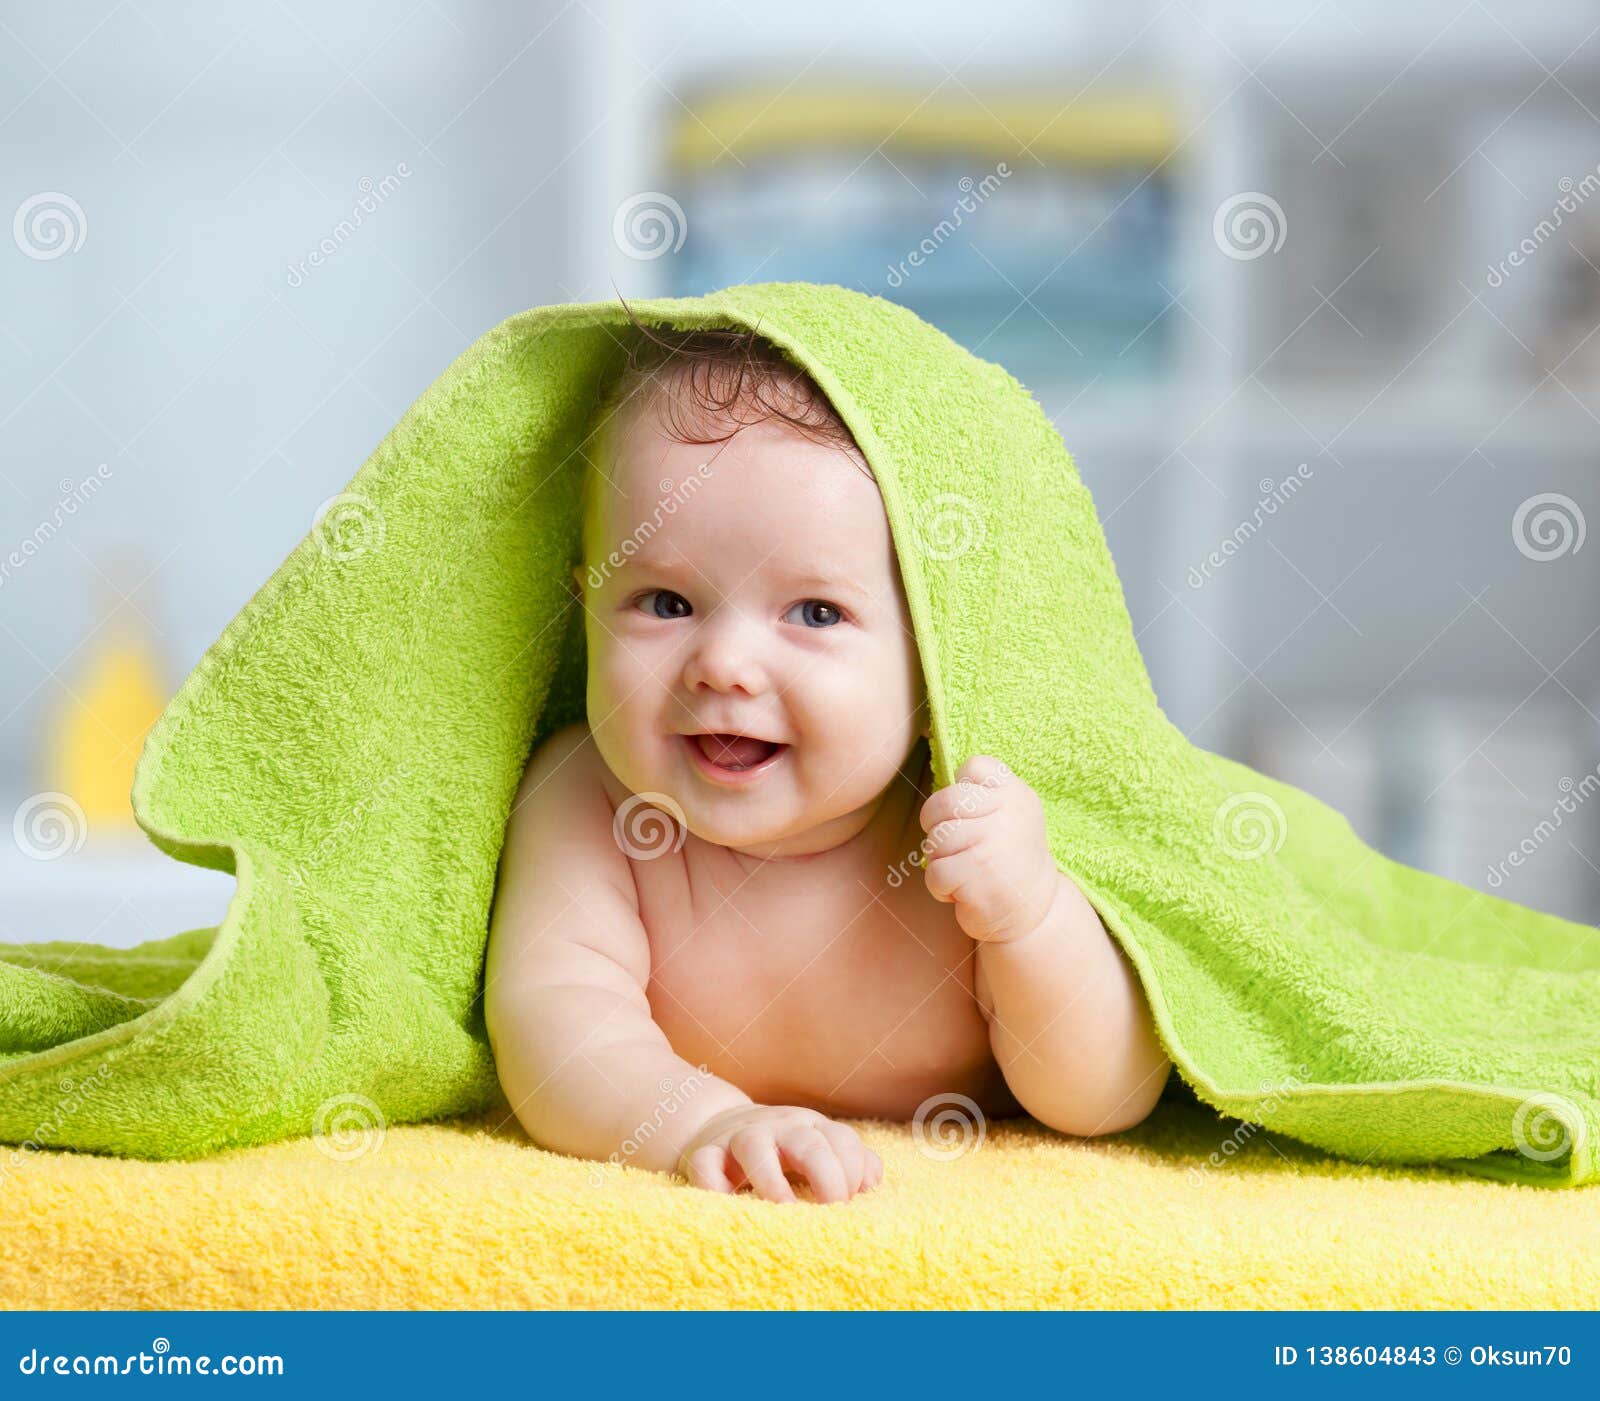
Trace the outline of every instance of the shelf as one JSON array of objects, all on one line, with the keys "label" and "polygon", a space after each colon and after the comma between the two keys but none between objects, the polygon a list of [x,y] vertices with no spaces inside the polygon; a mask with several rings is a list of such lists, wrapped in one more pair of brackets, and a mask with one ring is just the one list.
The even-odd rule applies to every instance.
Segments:
[{"label": "shelf", "polygon": [[1555,385],[1531,394],[1496,381],[1434,380],[1418,385],[1378,381],[1330,387],[1322,384],[1246,383],[1229,399],[1234,383],[1178,380],[1131,384],[1062,383],[1029,386],[1076,456],[1086,457],[1089,451],[1165,455],[1180,444],[1186,453],[1223,452],[1230,461],[1239,455],[1306,458],[1307,453],[1391,453],[1402,459],[1456,462],[1470,454],[1590,460],[1600,452],[1600,407],[1592,413]]}]

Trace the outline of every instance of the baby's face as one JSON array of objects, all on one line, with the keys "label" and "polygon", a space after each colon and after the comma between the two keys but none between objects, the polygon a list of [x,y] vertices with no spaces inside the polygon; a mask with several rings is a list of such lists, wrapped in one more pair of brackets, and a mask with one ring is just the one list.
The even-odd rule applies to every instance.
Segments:
[{"label": "baby's face", "polygon": [[[636,794],[667,794],[681,806],[689,829],[705,840],[761,857],[801,855],[834,847],[865,827],[926,724],[920,666],[885,512],[876,485],[846,452],[808,439],[778,418],[746,426],[725,443],[685,445],[662,433],[653,407],[618,414],[601,446],[599,467],[614,483],[595,483],[596,536],[576,576],[586,608],[589,724],[599,750],[618,780]],[[776,757],[740,774],[715,767],[690,737],[697,734],[742,735],[783,745]],[[709,740],[713,756],[739,761]]]}]

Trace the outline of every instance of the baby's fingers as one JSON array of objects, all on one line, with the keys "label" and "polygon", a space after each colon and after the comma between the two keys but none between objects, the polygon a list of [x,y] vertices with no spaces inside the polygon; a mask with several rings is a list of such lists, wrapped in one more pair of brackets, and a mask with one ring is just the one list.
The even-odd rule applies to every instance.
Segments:
[{"label": "baby's fingers", "polygon": [[846,1172],[832,1143],[819,1126],[807,1124],[787,1128],[780,1133],[777,1149],[790,1170],[805,1178],[817,1199],[822,1202],[842,1202],[849,1199],[852,1191],[847,1182]]},{"label": "baby's fingers", "polygon": [[751,1127],[739,1130],[730,1141],[728,1150],[758,1195],[772,1201],[797,1201],[796,1195],[785,1177],[772,1130],[763,1128]]},{"label": "baby's fingers", "polygon": [[721,1144],[708,1144],[697,1150],[687,1158],[684,1164],[685,1175],[692,1186],[718,1192],[731,1194],[736,1188],[728,1174],[726,1150]]},{"label": "baby's fingers", "polygon": [[883,1180],[884,1170],[882,1161],[878,1154],[863,1144],[864,1166],[861,1186],[864,1191],[873,1189]]},{"label": "baby's fingers", "polygon": [[868,1185],[868,1153],[855,1132],[847,1126],[832,1120],[825,1120],[815,1126],[829,1141],[843,1170],[848,1194],[853,1195]]}]

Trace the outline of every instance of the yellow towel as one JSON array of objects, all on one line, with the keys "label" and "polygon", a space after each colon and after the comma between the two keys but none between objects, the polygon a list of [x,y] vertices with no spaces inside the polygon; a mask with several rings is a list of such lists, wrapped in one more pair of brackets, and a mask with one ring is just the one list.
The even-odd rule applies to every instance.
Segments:
[{"label": "yellow towel", "polygon": [[1443,1170],[1358,1167],[1191,1104],[1171,1103],[1139,1129],[1112,1139],[1068,1140],[1024,1120],[995,1123],[960,1147],[882,1122],[857,1125],[887,1167],[881,1187],[846,1204],[780,1204],[701,1193],[669,1177],[545,1153],[496,1116],[396,1127],[362,1141],[297,1139],[200,1161],[156,1163],[60,1153],[0,1157],[0,1301],[9,1307],[220,1308],[501,1308],[594,1307],[789,1308],[1593,1308],[1600,1305],[1600,1192],[1562,1192],[1477,1180]]}]

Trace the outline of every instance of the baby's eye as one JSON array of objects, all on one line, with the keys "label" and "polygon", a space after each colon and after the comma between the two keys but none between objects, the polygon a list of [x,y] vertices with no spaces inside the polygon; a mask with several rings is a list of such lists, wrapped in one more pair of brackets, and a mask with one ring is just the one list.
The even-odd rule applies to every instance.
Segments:
[{"label": "baby's eye", "polygon": [[841,610],[825,601],[812,599],[796,605],[789,611],[804,610],[802,626],[821,628],[832,627],[842,620]]},{"label": "baby's eye", "polygon": [[692,611],[687,601],[679,594],[670,590],[653,590],[638,597],[634,602],[636,607],[643,606],[643,610],[655,617],[662,619],[680,618],[686,616]]}]

